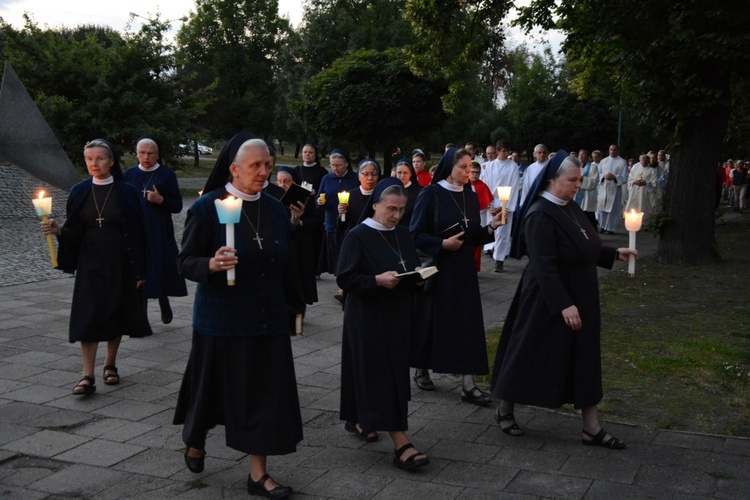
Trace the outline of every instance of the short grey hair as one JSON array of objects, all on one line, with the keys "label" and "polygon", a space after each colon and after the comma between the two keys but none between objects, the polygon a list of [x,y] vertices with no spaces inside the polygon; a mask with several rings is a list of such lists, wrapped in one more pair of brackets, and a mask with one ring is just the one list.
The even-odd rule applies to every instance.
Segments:
[{"label": "short grey hair", "polygon": [[96,139],[89,142],[85,145],[83,152],[85,154],[86,150],[96,147],[101,147],[107,150],[107,154],[110,160],[114,160],[114,153],[111,149],[109,144],[101,140]]},{"label": "short grey hair", "polygon": [[539,143],[541,144],[537,144],[534,149],[534,153],[541,151],[549,152],[548,151],[548,147],[547,149],[546,145]]},{"label": "short grey hair", "polygon": [[574,168],[582,168],[582,162],[576,157],[567,156],[567,157],[561,164],[554,178],[558,178],[564,175],[569,169]]},{"label": "short grey hair", "polygon": [[139,140],[136,146],[136,151],[140,146],[142,144],[149,145],[153,146],[156,150],[157,153],[159,153],[159,149],[158,144],[152,139],[148,138],[144,138],[140,140]]},{"label": "short grey hair", "polygon": [[339,153],[333,153],[329,155],[329,161],[335,159],[339,159],[344,160],[344,162],[348,164],[348,161],[345,156]]},{"label": "short grey hair", "polygon": [[243,159],[245,154],[247,150],[255,148],[262,148],[269,152],[268,147],[264,140],[256,138],[254,138],[246,141],[240,146],[232,162],[234,164],[239,162]]}]

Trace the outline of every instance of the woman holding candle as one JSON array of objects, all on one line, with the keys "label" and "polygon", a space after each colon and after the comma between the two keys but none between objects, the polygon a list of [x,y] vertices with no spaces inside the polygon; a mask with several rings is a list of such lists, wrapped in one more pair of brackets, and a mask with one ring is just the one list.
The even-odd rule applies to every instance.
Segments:
[{"label": "woman holding candle", "polygon": [[182,211],[182,198],[175,173],[160,162],[158,144],[151,137],[142,137],[136,143],[136,152],[139,163],[136,167],[128,169],[124,172],[124,179],[142,193],[140,199],[146,218],[149,236],[148,278],[143,288],[144,299],[158,299],[162,322],[167,325],[172,321],[173,315],[168,296],[180,297],[188,295],[184,279],[179,275],[175,261],[178,251],[175,238],[172,215]]},{"label": "woman holding candle", "polygon": [[[303,434],[285,304],[285,264],[287,259],[289,237],[300,214],[293,212],[291,218],[279,201],[261,192],[267,177],[268,150],[264,142],[247,133],[240,133],[230,140],[220,154],[201,196],[188,211],[181,250],[177,259],[181,275],[198,283],[195,297],[192,346],[179,394],[174,420],[174,424],[184,424],[183,439],[187,447],[184,457],[188,469],[196,474],[204,470],[206,433],[216,425],[225,425],[226,445],[250,455],[250,473],[247,479],[247,489],[250,494],[281,498],[291,495],[291,488],[279,485],[266,473],[266,456],[293,453]],[[241,200],[239,222],[235,225],[235,246],[225,245],[225,226],[219,222],[215,201],[234,196]],[[236,285],[228,286],[226,272],[233,269],[236,274]]]},{"label": "woman holding candle", "polygon": [[421,390],[435,390],[428,368],[439,373],[462,373],[462,400],[476,405],[487,405],[491,400],[475,386],[473,374],[485,374],[489,371],[480,293],[474,258],[474,247],[494,240],[494,231],[500,226],[501,211],[492,210],[493,217],[487,226],[481,226],[478,198],[468,185],[472,162],[472,154],[463,149],[450,148],[439,161],[431,186],[423,189],[417,201],[410,228],[416,248],[435,258],[439,274],[431,278],[423,293],[417,294],[416,307],[418,318],[410,352],[411,366],[416,367],[414,381]]},{"label": "woman holding candle", "polygon": [[[341,221],[341,215],[347,211],[339,201],[339,192],[350,192],[357,187],[357,175],[352,171],[345,153],[339,149],[334,149],[330,154],[329,159],[332,172],[323,177],[320,184],[320,189],[317,200],[318,205],[325,209],[325,238],[321,249],[317,275],[327,272],[335,274],[341,244],[347,227],[345,223]],[[334,297],[341,302],[343,301],[343,290],[338,290]]]},{"label": "woman holding candle", "polygon": [[529,263],[525,269],[506,319],[496,356],[492,380],[492,393],[502,400],[494,416],[503,432],[512,436],[521,436],[525,433],[516,423],[513,413],[515,403],[555,408],[570,402],[582,410],[583,422],[582,443],[616,449],[625,448],[625,443],[609,435],[600,425],[596,406],[602,397],[600,338],[600,311],[596,265],[611,268],[615,260],[627,261],[630,254],[637,255],[637,250],[604,248],[597,232],[578,205],[571,202],[581,185],[581,162],[560,149],[532,184],[527,204],[523,207],[518,220],[521,252],[528,254]]},{"label": "woman holding candle", "polygon": [[84,157],[91,179],[80,182],[71,189],[67,203],[67,220],[61,228],[53,219],[40,223],[43,233],[57,235],[59,242],[59,268],[66,272],[75,273],[75,283],[72,301],[69,334],[69,342],[81,342],[83,364],[82,379],[72,392],[76,395],[87,395],[96,392],[94,369],[99,341],[107,341],[103,381],[109,386],[119,383],[116,359],[122,335],[126,334],[132,337],[144,337],[152,334],[142,303],[141,289],[147,277],[147,249],[146,228],[138,191],[124,180],[113,146],[105,139],[95,139],[84,147]]},{"label": "woman holding candle", "polygon": [[430,459],[411,445],[407,434],[408,402],[410,398],[408,353],[413,321],[413,297],[416,287],[414,280],[399,279],[396,274],[415,270],[420,264],[408,229],[398,224],[408,199],[399,179],[387,178],[374,188],[374,213],[349,232],[342,246],[342,253],[337,272],[337,281],[347,294],[344,310],[341,374],[340,418],[346,422],[345,429],[355,434],[361,441],[370,442],[379,439],[375,430],[389,431],[395,447],[393,463],[396,467],[409,470],[428,464]]}]

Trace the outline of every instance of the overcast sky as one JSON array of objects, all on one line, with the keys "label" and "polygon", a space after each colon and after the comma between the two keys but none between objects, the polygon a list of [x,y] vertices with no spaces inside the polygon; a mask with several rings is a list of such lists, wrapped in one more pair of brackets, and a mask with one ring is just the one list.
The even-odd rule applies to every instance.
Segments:
[{"label": "overcast sky", "polygon": [[[23,15],[25,11],[42,28],[46,25],[53,28],[63,26],[71,28],[84,24],[106,25],[118,31],[125,31],[131,19],[128,13],[133,12],[147,18],[160,12],[162,20],[176,19],[187,15],[195,5],[195,0],[127,0],[120,2],[97,0],[0,0],[0,17],[18,29],[23,27]],[[532,38],[522,36],[518,29],[508,29],[512,46],[525,42],[532,48],[543,39],[549,39],[555,53],[558,49],[563,37],[559,34],[536,36]],[[302,5],[305,0],[279,0],[279,11],[282,16],[287,16],[296,27],[301,22],[303,11]],[[137,30],[145,20],[136,17],[132,23],[131,30]],[[173,27],[179,27],[179,22],[174,22]]]}]

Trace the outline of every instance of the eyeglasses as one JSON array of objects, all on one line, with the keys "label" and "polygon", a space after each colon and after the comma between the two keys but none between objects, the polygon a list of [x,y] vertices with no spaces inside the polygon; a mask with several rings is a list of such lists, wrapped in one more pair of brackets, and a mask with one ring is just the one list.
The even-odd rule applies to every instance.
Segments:
[{"label": "eyeglasses", "polygon": [[379,175],[380,174],[374,172],[372,173],[362,173],[358,174],[361,176],[370,177],[378,177]]}]

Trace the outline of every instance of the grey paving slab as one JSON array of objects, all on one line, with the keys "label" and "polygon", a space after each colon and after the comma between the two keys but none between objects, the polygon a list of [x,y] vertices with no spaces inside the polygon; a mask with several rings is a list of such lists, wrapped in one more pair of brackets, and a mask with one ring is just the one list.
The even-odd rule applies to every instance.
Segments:
[{"label": "grey paving slab", "polygon": [[110,405],[94,410],[94,412],[100,415],[137,421],[158,413],[163,411],[168,408],[163,405],[154,404],[143,401],[137,401],[129,400],[125,401],[121,400]]},{"label": "grey paving slab", "polygon": [[371,498],[378,500],[398,500],[406,498],[428,498],[436,500],[451,500],[455,498],[463,491],[463,487],[454,486],[443,484],[428,483],[403,479],[397,479],[386,486],[378,493]]},{"label": "grey paving slab", "polygon": [[491,490],[503,490],[519,472],[520,470],[509,467],[486,465],[480,465],[465,463],[458,463],[454,462],[446,466],[433,480],[433,482],[471,488]]},{"label": "grey paving slab", "polygon": [[[413,386],[409,411],[409,433],[416,447],[430,455],[431,464],[412,474],[392,467],[393,445],[385,431],[377,443],[364,444],[345,431],[338,417],[342,307],[332,299],[336,286],[333,276],[325,275],[318,283],[320,302],[308,308],[304,336],[292,338],[305,438],[294,454],[269,458],[269,471],[282,483],[292,485],[299,499],[378,498],[438,499],[619,498],[750,498],[750,440],[646,429],[606,422],[607,430],[630,443],[623,453],[579,445],[580,413],[518,406],[514,413],[528,435],[514,439],[502,433],[493,418],[494,405],[484,408],[460,403],[460,380],[452,374],[433,374],[438,391],[425,393]],[[206,471],[192,475],[183,464],[182,427],[170,424],[192,339],[191,318],[195,284],[189,283],[189,296],[171,300],[176,319],[170,325],[160,324],[156,301],[149,301],[148,311],[155,335],[145,339],[123,339],[118,361],[123,383],[112,387],[102,384],[103,348],[97,358],[98,393],[88,398],[73,397],[69,392],[81,377],[80,345],[67,343],[67,323],[74,280],[53,272],[39,276],[24,272],[19,262],[18,282],[0,281],[0,498],[113,498],[166,499],[246,498],[245,481],[249,468],[248,455],[226,447],[223,427],[212,428],[207,439]],[[506,261],[506,274],[493,273],[491,259],[485,257],[479,279],[486,328],[502,322],[526,261]],[[605,236],[608,242],[625,243],[625,235]],[[185,212],[176,217],[176,228],[180,233]],[[40,268],[49,265],[42,251]]]},{"label": "grey paving slab", "polygon": [[92,465],[102,467],[110,467],[144,451],[147,448],[129,444],[125,444],[107,440],[95,438],[77,447],[55,456],[56,459],[71,462]]},{"label": "grey paving slab", "polygon": [[49,493],[62,496],[77,497],[85,498],[94,496],[128,477],[128,474],[107,468],[78,464],[74,464],[35,482],[28,486],[29,490]]},{"label": "grey paving slab", "polygon": [[575,499],[582,498],[586,493],[590,487],[593,481],[589,479],[576,478],[557,474],[551,474],[538,472],[520,471],[505,489],[510,492],[536,495],[547,498],[570,499]]},{"label": "grey paving slab", "polygon": [[335,470],[331,470],[308,485],[304,488],[303,493],[322,497],[322,498],[347,499],[371,498],[382,491],[392,480],[380,477],[370,476]]},{"label": "grey paving slab", "polygon": [[42,430],[5,444],[3,448],[9,450],[32,456],[49,458],[76,447],[90,440],[90,438],[81,436],[77,436],[63,432],[50,430]]},{"label": "grey paving slab", "polygon": [[[168,478],[176,474],[185,470],[185,465],[182,451],[177,451],[154,448],[150,448],[138,447],[141,451],[128,457],[116,465],[115,469],[144,475],[164,478]],[[209,462],[215,462],[213,457]],[[217,465],[213,463],[212,466]]]}]

